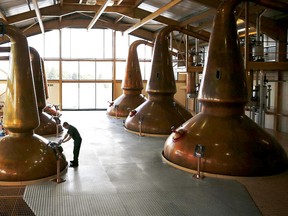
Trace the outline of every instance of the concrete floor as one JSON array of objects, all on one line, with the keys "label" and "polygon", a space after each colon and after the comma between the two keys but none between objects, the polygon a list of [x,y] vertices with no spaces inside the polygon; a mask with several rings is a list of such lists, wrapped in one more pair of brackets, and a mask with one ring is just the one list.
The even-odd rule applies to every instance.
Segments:
[{"label": "concrete floor", "polygon": [[[62,122],[67,121],[79,129],[83,139],[80,155],[79,168],[69,168],[67,172],[62,178],[67,181],[59,184],[52,181],[44,182],[27,186],[23,198],[37,216],[82,216],[86,215],[109,216],[144,216],[148,215],[155,216],[162,215],[185,216],[198,215],[202,216],[216,215],[227,216],[268,215],[272,212],[280,216],[283,212],[288,213],[283,205],[288,206],[286,201],[279,203],[280,197],[277,203],[268,208],[262,205],[261,201],[267,202],[262,197],[271,195],[269,189],[259,196],[261,186],[265,188],[267,183],[260,184],[268,178],[224,178],[207,176],[203,179],[195,179],[192,174],[174,168],[162,161],[161,153],[166,138],[152,137],[141,137],[126,131],[123,126],[123,120],[108,117],[104,111],[65,111],[61,117]],[[63,144],[64,152],[68,161],[72,160],[73,141]],[[279,176],[282,181],[287,180],[287,172]],[[280,190],[287,194],[287,185]],[[50,140],[57,140],[61,138],[45,137]],[[258,193],[249,191],[249,186],[252,191],[257,189]]]}]

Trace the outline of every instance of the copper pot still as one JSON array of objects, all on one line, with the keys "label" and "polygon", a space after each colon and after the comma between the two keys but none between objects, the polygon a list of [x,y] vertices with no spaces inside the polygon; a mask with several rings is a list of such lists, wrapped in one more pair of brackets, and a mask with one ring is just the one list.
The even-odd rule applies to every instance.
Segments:
[{"label": "copper pot still", "polygon": [[[34,134],[34,129],[39,126],[39,119],[33,77],[30,64],[28,43],[26,38],[22,32],[16,27],[6,24],[0,23],[0,31],[1,35],[7,35],[11,42],[10,65],[10,71],[7,80],[6,99],[4,109],[3,125],[5,129],[9,131],[9,134],[3,137],[0,141],[0,183],[26,184],[26,182],[49,178],[55,175],[57,171],[56,166],[57,162],[57,158],[52,148],[48,146],[49,141],[38,135]],[[63,171],[67,168],[67,160],[61,160],[60,166],[60,170]]]},{"label": "copper pot still", "polygon": [[[63,127],[55,121],[55,118],[57,118],[56,113],[53,115],[50,114],[45,112],[46,107],[47,108],[46,104],[46,100],[48,97],[48,89],[46,77],[44,67],[44,62],[42,58],[40,58],[40,56],[37,50],[31,47],[29,47],[31,63],[31,65],[33,73],[34,84],[36,97],[37,101],[38,111],[40,121],[40,125],[34,130],[35,133],[39,135],[53,135],[59,133],[63,131]],[[0,52],[9,52],[10,54],[10,47],[1,47]]]},{"label": "copper pot still", "polygon": [[46,95],[48,91],[47,88],[47,84],[44,67],[44,62],[41,58],[38,52],[35,48],[31,47],[29,48],[30,52],[32,69],[34,81],[35,90],[37,102],[38,112],[40,121],[40,125],[34,130],[35,133],[39,135],[49,135],[56,134],[63,131],[63,127],[56,122],[54,118],[55,117],[48,114],[48,113],[44,112],[44,108],[47,106],[46,101]]},{"label": "copper pot still", "polygon": [[175,26],[167,26],[160,30],[155,41],[153,51],[151,75],[146,87],[146,91],[148,94],[148,100],[147,100],[139,106],[130,112],[125,122],[125,127],[129,132],[138,133],[141,135],[152,136],[168,136],[171,132],[172,127],[178,127],[193,116],[193,115],[174,99],[174,95],[176,92],[176,87],[171,56],[169,52],[168,39],[169,33],[174,30],[180,31],[193,36],[199,36],[205,40],[208,38]]},{"label": "copper pot still", "polygon": [[[210,37],[208,57],[204,67],[203,78],[200,88],[198,99],[202,104],[202,111],[193,117],[175,130],[166,140],[163,151],[163,157],[172,166],[189,171],[197,170],[197,158],[195,154],[196,147],[200,145],[204,146],[205,150],[200,166],[202,171],[208,173],[235,176],[263,176],[275,174],[285,171],[288,165],[287,155],[282,147],[274,138],[245,115],[244,107],[247,102],[247,85],[243,60],[240,51],[240,46],[237,33],[236,22],[234,16],[234,9],[242,1],[238,0],[228,0],[221,3],[214,19],[213,29]],[[273,4],[273,2],[264,1],[264,3]],[[258,3],[263,3],[259,0]]]},{"label": "copper pot still", "polygon": [[146,97],[142,94],[143,85],[137,51],[137,47],[142,44],[146,44],[149,42],[142,40],[137,40],[130,45],[127,59],[126,64],[125,78],[122,80],[122,84],[121,88],[123,89],[123,93],[118,98],[111,102],[107,110],[107,115],[118,118],[126,118],[131,110],[135,109],[137,107],[141,104],[146,101]]}]

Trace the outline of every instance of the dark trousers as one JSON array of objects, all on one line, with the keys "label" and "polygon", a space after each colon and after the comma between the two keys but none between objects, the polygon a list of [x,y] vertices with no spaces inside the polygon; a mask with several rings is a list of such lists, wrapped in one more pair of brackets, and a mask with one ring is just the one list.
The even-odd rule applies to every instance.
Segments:
[{"label": "dark trousers", "polygon": [[74,146],[73,150],[74,160],[73,158],[74,165],[78,165],[78,159],[81,146],[82,140],[83,139],[76,139],[78,140],[74,140]]}]

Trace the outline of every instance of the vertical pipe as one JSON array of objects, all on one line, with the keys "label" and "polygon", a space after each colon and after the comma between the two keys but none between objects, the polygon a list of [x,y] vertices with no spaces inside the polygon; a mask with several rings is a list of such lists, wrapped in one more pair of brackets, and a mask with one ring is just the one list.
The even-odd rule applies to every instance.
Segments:
[{"label": "vertical pipe", "polygon": [[197,38],[195,38],[195,51],[196,55],[198,55],[199,49],[199,39]]},{"label": "vertical pipe", "polygon": [[[62,96],[63,92],[62,90],[63,88],[63,84],[62,80],[63,78],[62,61],[62,45],[61,47],[62,41],[62,30],[59,30],[59,42],[60,40],[59,47],[59,92],[58,90],[59,96],[59,106],[61,111],[63,108],[63,94]],[[71,40],[71,35],[69,39]],[[71,34],[71,32],[70,30],[70,34]]]},{"label": "vertical pipe", "polygon": [[[287,37],[287,29],[283,29],[283,30],[279,36],[279,42],[278,40],[277,47],[278,57],[276,60],[276,61],[281,62],[287,61]],[[282,113],[283,111],[283,104],[285,96],[283,89],[284,89],[284,85],[283,82],[278,82],[277,85],[277,93],[276,97],[277,105],[277,113]],[[283,131],[283,117],[277,115],[275,118],[276,119],[275,124],[276,130],[281,131]],[[281,71],[278,71],[278,80],[283,80],[285,75],[284,76],[285,72]]]},{"label": "vertical pipe", "polygon": [[245,1],[245,47],[244,64],[244,68],[246,69],[246,73],[247,73],[247,69],[249,62],[249,2],[247,1]]},{"label": "vertical pipe", "polygon": [[257,14],[256,21],[256,39],[257,45],[260,41],[260,14],[262,14],[262,12],[259,14]]},{"label": "vertical pipe", "polygon": [[115,62],[116,56],[116,31],[113,31],[112,44],[112,50],[113,48],[112,52],[113,66],[113,83],[112,90],[113,88],[112,97],[113,100],[116,96],[116,60]]},{"label": "vertical pipe", "polygon": [[189,85],[188,78],[189,75],[188,70],[189,65],[190,67],[189,62],[189,36],[187,35],[185,35],[185,57],[186,73],[186,92],[185,103],[185,107],[188,111],[189,107],[188,105],[189,101],[188,92]]},{"label": "vertical pipe", "polygon": [[264,104],[264,76],[263,71],[262,69],[259,73],[260,78],[259,91],[259,107],[258,122],[259,126],[263,128],[263,120]]}]

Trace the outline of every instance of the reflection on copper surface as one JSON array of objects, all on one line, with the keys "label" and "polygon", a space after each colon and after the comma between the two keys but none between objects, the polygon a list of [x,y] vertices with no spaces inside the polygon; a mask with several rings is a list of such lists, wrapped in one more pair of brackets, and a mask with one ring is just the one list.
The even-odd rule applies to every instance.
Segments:
[{"label": "reflection on copper surface", "polygon": [[[167,139],[164,146],[163,157],[176,167],[186,169],[197,170],[197,158],[192,156],[196,145],[200,144],[205,146],[205,154],[201,161],[201,168],[203,172],[226,175],[241,176],[261,176],[275,174],[286,170],[288,164],[287,155],[279,143],[270,135],[245,115],[244,108],[247,101],[247,85],[237,32],[236,23],[234,16],[234,9],[241,1],[239,0],[223,1],[217,11],[214,21],[213,30],[210,37],[208,58],[204,70],[203,79],[201,85],[198,98],[202,105],[202,111],[180,126],[176,131],[182,130],[186,131],[185,136],[178,140],[173,139],[175,132],[172,133]],[[263,2],[259,0],[258,3]]]}]

